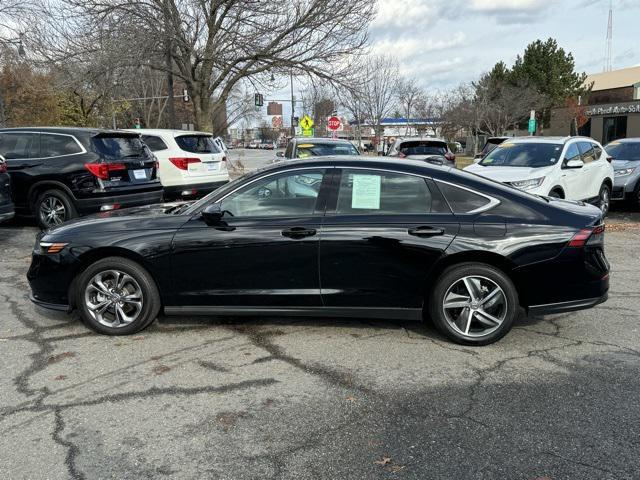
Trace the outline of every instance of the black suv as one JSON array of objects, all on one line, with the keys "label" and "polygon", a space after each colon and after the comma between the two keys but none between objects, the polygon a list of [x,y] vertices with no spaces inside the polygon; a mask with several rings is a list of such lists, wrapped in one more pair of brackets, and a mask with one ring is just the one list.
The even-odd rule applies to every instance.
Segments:
[{"label": "black suv", "polygon": [[14,215],[14,206],[11,200],[10,178],[7,172],[7,167],[5,159],[0,155],[0,222],[2,222],[11,219]]},{"label": "black suv", "polygon": [[12,194],[17,214],[35,215],[41,228],[48,228],[80,215],[160,202],[162,198],[162,187],[157,175],[157,161],[136,133],[95,129],[35,127],[30,128],[0,129],[0,153],[6,160],[12,183]]}]

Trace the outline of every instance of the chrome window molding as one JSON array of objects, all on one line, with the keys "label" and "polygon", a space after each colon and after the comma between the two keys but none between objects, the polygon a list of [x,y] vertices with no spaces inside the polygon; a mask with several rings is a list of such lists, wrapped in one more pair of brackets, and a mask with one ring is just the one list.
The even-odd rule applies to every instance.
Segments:
[{"label": "chrome window molding", "polygon": [[448,200],[443,193],[443,196],[449,207],[454,215],[472,215],[482,213],[491,209],[499,205],[501,201],[495,198],[467,187],[457,184],[437,179],[433,179],[434,182],[439,183],[443,183],[449,185],[453,187],[462,189],[487,199],[489,203],[483,206],[468,212],[460,213],[455,213],[451,207]]}]

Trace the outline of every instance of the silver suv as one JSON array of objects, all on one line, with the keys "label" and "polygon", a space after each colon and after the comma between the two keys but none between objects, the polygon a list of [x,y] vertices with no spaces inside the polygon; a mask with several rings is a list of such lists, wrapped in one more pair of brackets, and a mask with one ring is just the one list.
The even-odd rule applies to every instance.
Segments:
[{"label": "silver suv", "polygon": [[612,193],[612,201],[625,200],[634,204],[635,206],[640,207],[640,138],[631,138],[627,139],[622,139],[611,142],[605,146],[606,153],[612,158],[612,163],[614,170],[614,183]]}]

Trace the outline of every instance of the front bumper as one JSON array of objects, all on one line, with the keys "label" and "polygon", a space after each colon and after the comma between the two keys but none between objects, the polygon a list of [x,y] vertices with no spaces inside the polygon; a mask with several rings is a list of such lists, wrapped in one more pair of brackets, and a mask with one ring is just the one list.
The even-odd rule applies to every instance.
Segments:
[{"label": "front bumper", "polygon": [[223,186],[228,183],[229,179],[222,181],[180,185],[164,186],[164,200],[171,200],[181,198],[188,198],[195,199],[200,198]]},{"label": "front bumper", "polygon": [[62,304],[50,303],[40,300],[35,297],[33,293],[29,295],[29,299],[36,305],[42,308],[55,311],[60,311],[70,313],[73,309],[67,304]]},{"label": "front bumper", "polygon": [[603,296],[594,298],[556,303],[541,305],[536,305],[528,307],[527,312],[531,315],[536,316],[569,312],[591,308],[597,305],[605,302],[608,298],[608,292],[603,295]]},{"label": "front bumper", "polygon": [[626,176],[614,178],[614,183],[611,195],[611,200],[619,201],[631,199],[633,197],[638,185],[640,181],[640,176],[633,174]]},{"label": "front bumper", "polygon": [[76,198],[75,201],[78,212],[83,215],[100,212],[103,206],[108,206],[119,205],[119,209],[161,203],[163,196],[163,190],[160,184],[157,188],[139,193],[120,193],[112,195],[98,196],[94,196],[87,198]]}]

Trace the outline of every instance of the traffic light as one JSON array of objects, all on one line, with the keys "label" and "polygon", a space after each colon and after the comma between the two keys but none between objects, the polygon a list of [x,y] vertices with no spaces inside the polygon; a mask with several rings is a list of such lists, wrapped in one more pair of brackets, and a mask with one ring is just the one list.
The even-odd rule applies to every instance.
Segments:
[{"label": "traffic light", "polygon": [[292,126],[294,127],[298,127],[299,125],[299,117],[294,117],[296,116],[292,117]]},{"label": "traffic light", "polygon": [[258,107],[262,107],[264,104],[264,99],[263,95],[259,93],[255,93],[254,99],[255,101],[255,106]]}]

